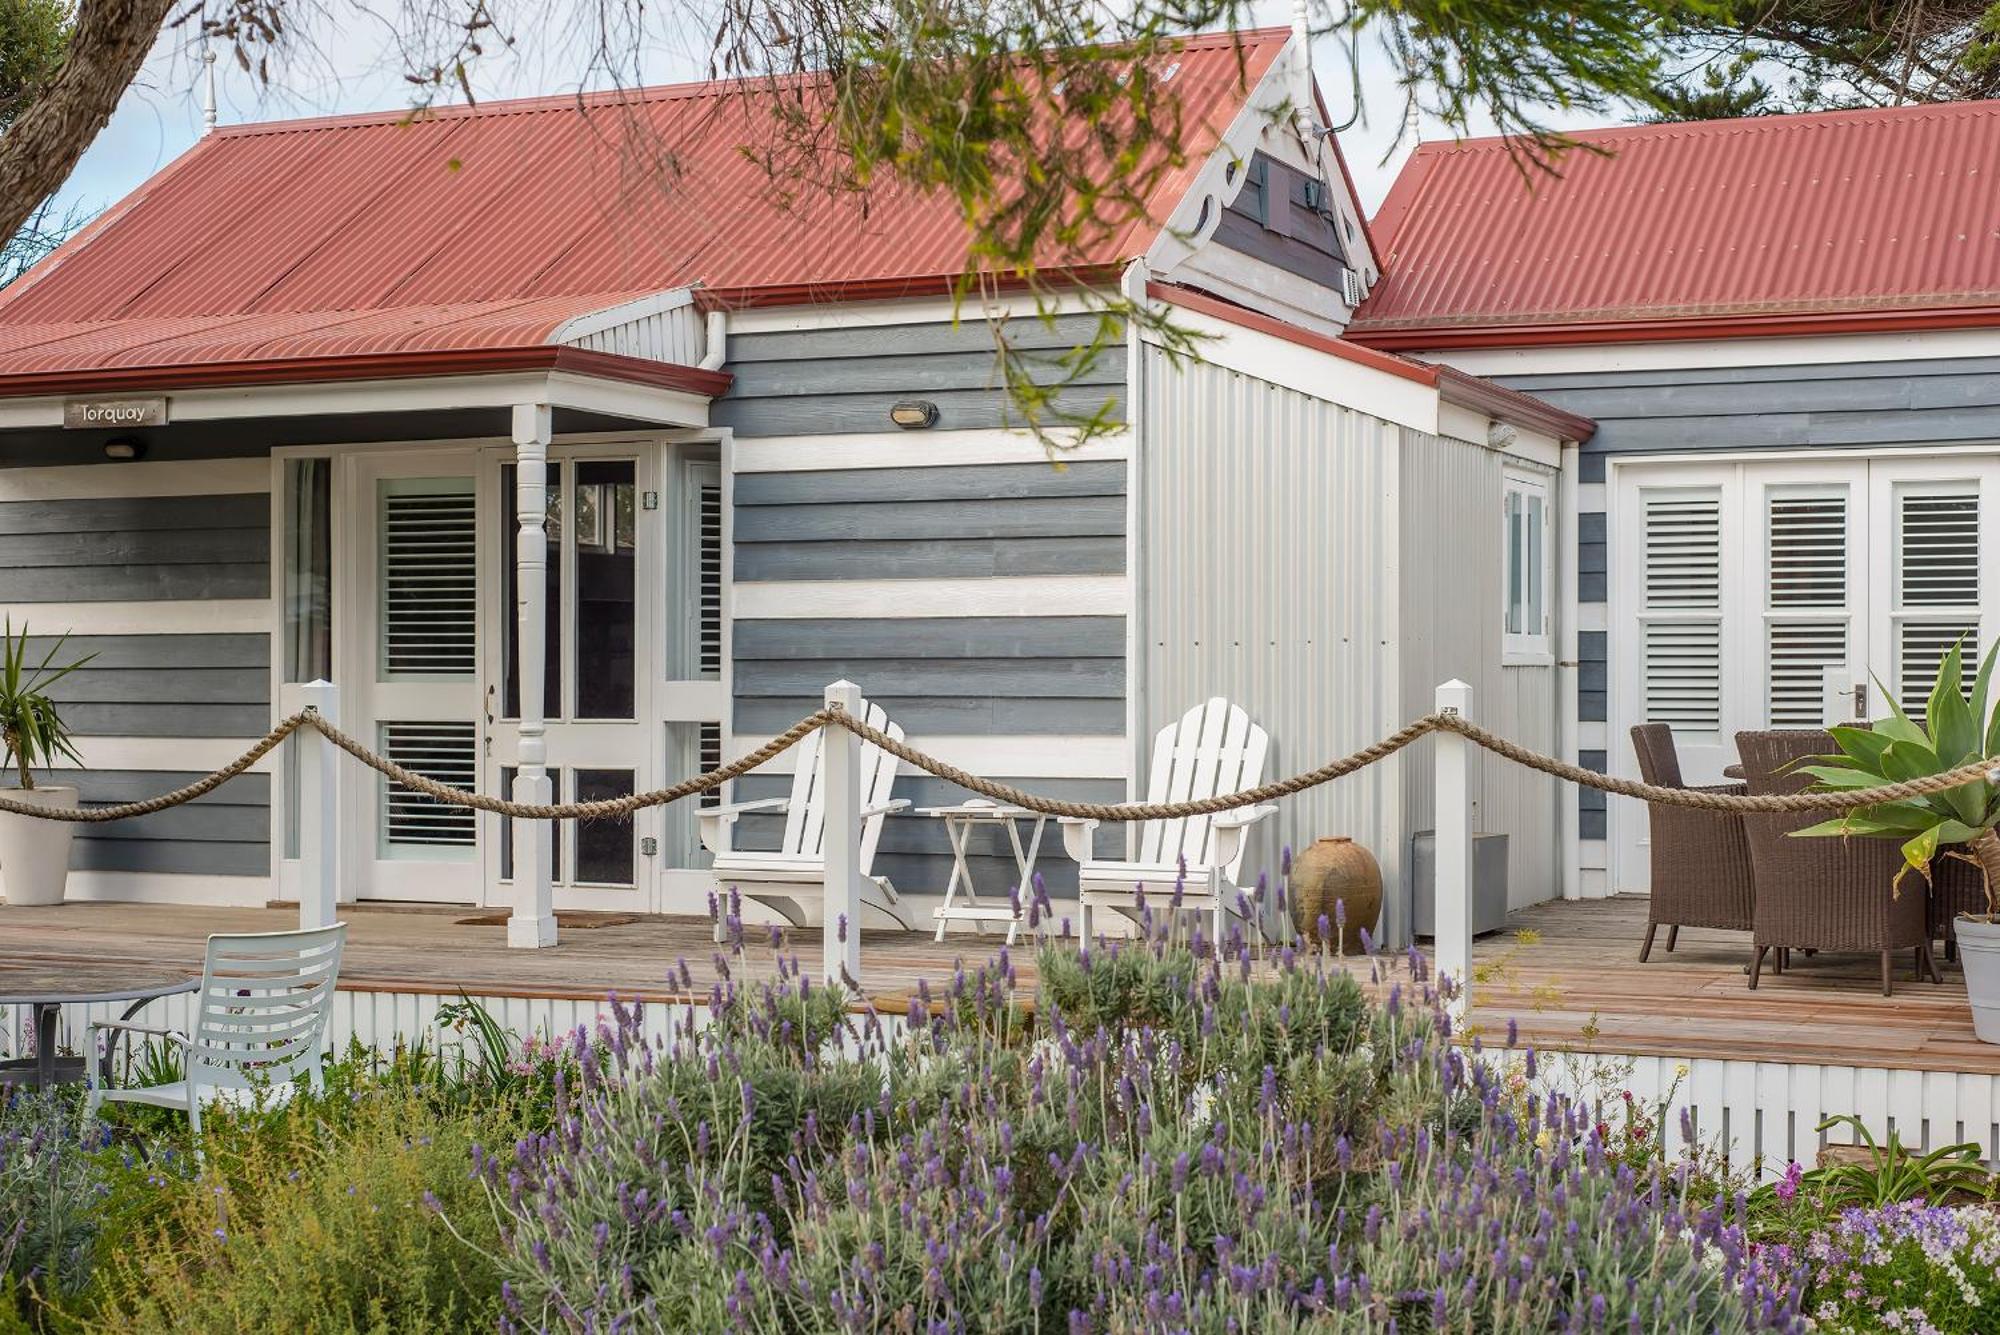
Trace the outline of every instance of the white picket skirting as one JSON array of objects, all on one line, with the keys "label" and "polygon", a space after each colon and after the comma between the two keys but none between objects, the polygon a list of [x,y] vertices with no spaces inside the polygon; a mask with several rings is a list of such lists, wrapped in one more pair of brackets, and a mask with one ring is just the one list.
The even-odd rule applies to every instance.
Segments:
[{"label": "white picket skirting", "polygon": [[[1908,1147],[1926,1150],[1961,1142],[1979,1143],[1988,1162],[2000,1167],[2000,1075],[1812,1064],[1540,1052],[1536,1054],[1538,1083],[1599,1101],[1615,1125],[1621,1090],[1650,1107],[1666,1101],[1663,1129],[1669,1145],[1679,1144],[1681,1112],[1691,1110],[1699,1140],[1725,1149],[1734,1164],[1745,1167],[1759,1161],[1766,1176],[1780,1175],[1792,1159],[1809,1165],[1827,1138],[1815,1129],[1828,1116],[1855,1113],[1880,1140],[1894,1129]],[[438,1008],[458,999],[452,993],[341,989],[336,995],[330,1023],[333,1051],[345,1051],[352,1039],[383,1052],[421,1037],[435,1050],[453,1048],[462,1038],[435,1025]],[[513,1034],[562,1037],[610,1015],[607,1001],[585,997],[481,995],[473,997]],[[652,1038],[705,1013],[705,1004],[648,1002],[642,1028]],[[125,1003],[68,1008],[60,1041],[66,1050],[78,1049],[88,1019],[115,1018]],[[0,1006],[0,1058],[26,1051],[27,1010]],[[150,1003],[140,1015],[148,1023],[186,1027],[190,997],[176,996]]]}]

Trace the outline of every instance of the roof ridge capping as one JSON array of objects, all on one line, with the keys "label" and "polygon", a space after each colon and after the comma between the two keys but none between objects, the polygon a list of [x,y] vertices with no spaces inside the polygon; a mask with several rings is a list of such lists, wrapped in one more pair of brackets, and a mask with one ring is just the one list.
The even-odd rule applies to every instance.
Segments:
[{"label": "roof ridge capping", "polygon": [[[360,128],[566,111],[586,112],[660,102],[718,97],[778,86],[792,86],[822,77],[815,73],[789,73],[704,80],[694,80],[451,103],[440,106],[389,108],[217,125],[208,138],[245,137],[337,128]],[[1290,39],[1290,28],[1269,26],[1189,35],[1180,39],[1176,50],[1196,51],[1253,46]]]},{"label": "roof ridge capping", "polygon": [[[1599,138],[1671,139],[1782,132],[1789,130],[1827,128],[1845,125],[1874,125],[1889,121],[1993,117],[2000,116],[2000,98],[1964,101],[1919,103],[1877,108],[1841,108],[1820,111],[1584,127],[1555,131],[1558,136],[1585,144]],[[1525,136],[1504,134],[1426,141],[1415,146],[1411,156],[1439,157],[1462,153],[1491,152],[1525,141]]]}]

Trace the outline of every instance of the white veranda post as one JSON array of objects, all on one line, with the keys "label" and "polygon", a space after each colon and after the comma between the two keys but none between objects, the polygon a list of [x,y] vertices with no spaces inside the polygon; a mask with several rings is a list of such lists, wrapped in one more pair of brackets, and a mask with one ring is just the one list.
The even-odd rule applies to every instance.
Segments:
[{"label": "white veranda post", "polygon": [[[339,887],[337,870],[338,844],[336,799],[338,788],[337,755],[334,744],[316,729],[306,725],[292,733],[288,743],[296,752],[299,799],[297,809],[300,873],[299,906],[301,931],[332,927],[336,921]],[[317,680],[291,689],[294,710],[313,709],[330,725],[339,726],[338,688],[326,680]]]},{"label": "white veranda post", "polygon": [[[520,686],[517,767],[510,795],[516,802],[547,804],[553,799],[547,764],[546,722],[544,712],[547,538],[546,530],[548,449],[552,434],[551,409],[547,404],[519,404],[514,407],[512,435],[516,453],[517,508],[516,559],[516,675]],[[552,947],[558,937],[553,913],[550,861],[554,830],[550,821],[517,819],[512,822],[515,905],[508,924],[508,945],[521,948]]]},{"label": "white veranda post", "polygon": [[[829,985],[849,980],[858,986],[861,976],[859,925],[862,905],[860,740],[843,727],[829,725],[822,728],[824,893],[823,972]],[[861,691],[856,684],[842,679],[826,687],[823,702],[857,718],[865,717]]]},{"label": "white veranda post", "polygon": [[[1471,995],[1471,865],[1472,843],[1469,773],[1471,743],[1456,732],[1440,731],[1434,734],[1435,791],[1434,908],[1434,960],[1439,976],[1448,975],[1459,990],[1452,1010],[1461,1015],[1469,1012]],[[1437,687],[1434,708],[1439,712],[1469,719],[1473,688],[1455,678]]]}]

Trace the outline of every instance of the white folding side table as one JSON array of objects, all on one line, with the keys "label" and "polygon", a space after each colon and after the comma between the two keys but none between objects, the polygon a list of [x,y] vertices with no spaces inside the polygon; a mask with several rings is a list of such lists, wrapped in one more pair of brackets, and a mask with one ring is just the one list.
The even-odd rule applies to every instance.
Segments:
[{"label": "white folding side table", "polygon": [[[956,920],[978,923],[1003,922],[1007,924],[1006,944],[1014,944],[1021,919],[1013,904],[987,905],[981,903],[967,863],[967,847],[972,830],[980,826],[1000,826],[1005,828],[1018,872],[1018,894],[1023,905],[1031,894],[1034,866],[1047,821],[1047,814],[976,798],[959,805],[919,808],[917,814],[943,820],[952,851],[953,868],[944,893],[944,902],[933,912],[937,922],[936,941],[943,942],[949,922]],[[1032,819],[1032,832],[1024,846],[1018,822]]]}]

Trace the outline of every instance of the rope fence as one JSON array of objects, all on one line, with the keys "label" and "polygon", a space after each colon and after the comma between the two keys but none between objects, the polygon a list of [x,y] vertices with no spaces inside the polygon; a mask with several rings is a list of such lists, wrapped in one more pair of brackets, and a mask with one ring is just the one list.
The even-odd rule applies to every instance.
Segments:
[{"label": "rope fence", "polygon": [[1942,773],[1869,788],[1776,795],[1737,795],[1661,786],[1611,776],[1528,749],[1452,713],[1435,712],[1416,719],[1375,743],[1311,770],[1231,794],[1172,802],[1095,803],[1050,798],[984,778],[931,755],[839,709],[830,706],[806,716],[764,744],[723,765],[664,788],[607,799],[551,804],[519,803],[442,784],[382,756],[310,709],[286,717],[235,760],[186,786],[144,800],[83,808],[49,808],[0,797],[0,812],[80,824],[98,824],[148,815],[195,800],[247,771],[297,730],[309,727],[372,770],[438,802],[525,820],[612,820],[711,790],[776,758],[822,727],[836,726],[923,771],[992,800],[1048,815],[1117,823],[1209,816],[1290,796],[1358,772],[1437,732],[1452,732],[1506,760],[1571,783],[1647,802],[1724,813],[1779,814],[1849,809],[1914,799],[1977,782],[2000,781],[2000,758],[1975,760]]}]

